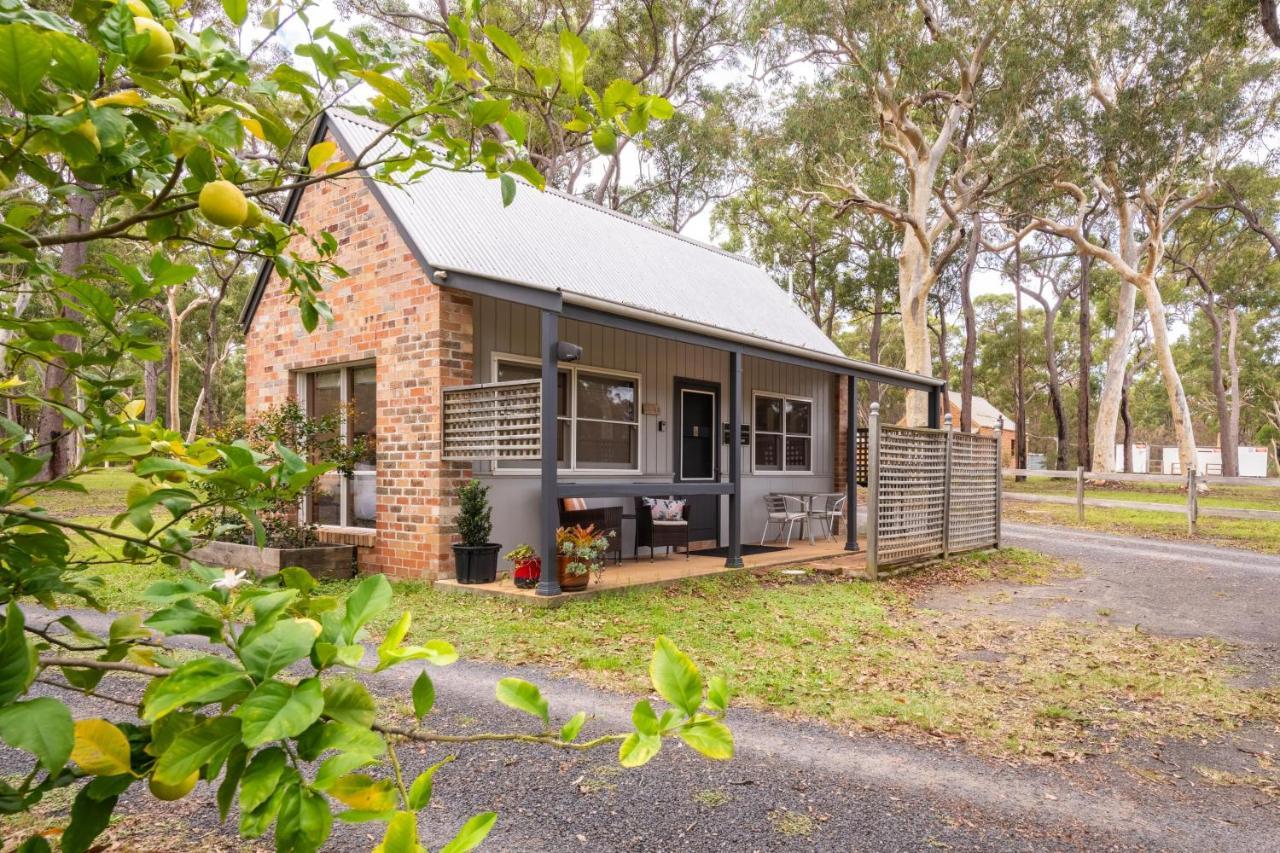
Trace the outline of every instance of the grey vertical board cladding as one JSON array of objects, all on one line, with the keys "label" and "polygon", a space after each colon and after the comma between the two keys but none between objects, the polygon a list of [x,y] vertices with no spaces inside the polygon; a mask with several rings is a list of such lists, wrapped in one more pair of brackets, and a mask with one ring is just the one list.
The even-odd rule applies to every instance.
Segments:
[{"label": "grey vertical board cladding", "polygon": [[[656,485],[670,481],[674,464],[673,415],[675,377],[720,383],[723,390],[728,388],[728,361],[722,351],[564,318],[560,322],[560,339],[584,347],[580,366],[639,374],[642,405],[657,403],[660,415],[640,415],[641,471],[600,474],[561,472],[561,479],[607,479],[655,482],[655,494],[666,494],[672,487]],[[758,541],[764,521],[763,496],[772,491],[830,491],[833,487],[837,375],[746,355],[743,359],[742,424],[754,424],[753,396],[756,392],[792,395],[813,400],[812,474],[753,473],[751,447],[742,448],[743,490],[742,537],[745,542]],[[479,295],[474,304],[476,382],[492,381],[495,352],[531,359],[538,358],[539,314],[536,308]],[[506,549],[525,542],[538,547],[539,480],[536,472],[493,473],[478,463],[475,475],[490,487],[495,535]],[[629,520],[624,522],[623,553],[632,554],[634,528]],[[721,421],[728,423],[728,394],[721,392]],[[722,511],[721,538],[728,542],[727,502]],[[729,448],[721,444],[721,468],[727,478]],[[597,498],[591,505],[605,505],[608,501]],[[631,513],[630,500],[625,501],[624,512]]]}]

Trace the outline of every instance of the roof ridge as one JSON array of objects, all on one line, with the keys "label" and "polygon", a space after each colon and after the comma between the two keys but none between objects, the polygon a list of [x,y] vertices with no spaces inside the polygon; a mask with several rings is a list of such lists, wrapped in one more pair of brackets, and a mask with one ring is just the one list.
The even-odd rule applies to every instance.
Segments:
[{"label": "roof ridge", "polygon": [[[651,223],[552,187],[547,187],[540,190],[518,176],[512,176],[529,187],[565,201],[578,204],[593,210],[607,214],[630,224],[645,228],[757,269],[768,275],[768,271],[758,263],[748,258],[709,243]],[[385,125],[341,107],[333,106],[326,110],[326,114],[335,115],[354,123],[363,124],[367,129],[378,131],[387,129]]]}]

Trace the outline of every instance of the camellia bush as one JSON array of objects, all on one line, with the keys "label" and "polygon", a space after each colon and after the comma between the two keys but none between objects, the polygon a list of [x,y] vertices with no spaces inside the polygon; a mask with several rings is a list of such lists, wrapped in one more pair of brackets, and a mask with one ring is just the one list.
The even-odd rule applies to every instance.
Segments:
[{"label": "camellia bush", "polygon": [[[630,731],[582,739],[586,714],[555,717],[537,687],[520,679],[502,679],[495,699],[530,715],[530,730],[446,736],[421,725],[436,696],[425,669],[412,685],[413,726],[383,722],[361,676],[399,666],[448,665],[457,655],[445,640],[411,641],[409,613],[398,618],[374,651],[365,644],[368,624],[393,605],[391,587],[382,576],[367,577],[346,596],[321,595],[300,569],[259,580],[190,563],[177,581],[160,581],[146,590],[155,612],[118,617],[103,635],[44,609],[69,604],[96,606],[94,567],[104,563],[184,565],[195,516],[235,513],[263,540],[262,514],[327,471],[280,443],[265,454],[248,442],[193,438],[144,419],[130,364],[162,358],[163,322],[145,307],[201,275],[194,251],[245,253],[274,267],[309,330],[328,317],[323,285],[342,274],[332,234],[306,232],[275,217],[288,189],[365,172],[384,182],[411,180],[429,169],[480,170],[495,179],[495,205],[512,200],[518,177],[542,187],[527,155],[529,122],[516,105],[534,103],[604,151],[671,110],[624,80],[592,88],[587,45],[571,31],[561,32],[557,57],[533,58],[471,3],[449,19],[448,32],[424,44],[404,44],[314,24],[307,3],[271,3],[251,31],[266,37],[243,53],[246,0],[224,0],[216,14],[156,0],[76,0],[65,14],[0,0],[0,526],[0,738],[30,756],[29,773],[0,780],[0,813],[21,813],[58,788],[77,787],[65,828],[20,840],[20,850],[88,851],[107,826],[120,796],[139,786],[165,801],[210,785],[224,819],[235,805],[243,837],[272,833],[279,850],[314,850],[324,845],[336,818],[378,825],[379,851],[420,851],[417,814],[430,800],[439,764],[411,780],[402,773],[396,750],[407,742],[444,743],[503,740],[575,751],[613,745],[623,766],[642,766],[673,736],[713,759],[730,758],[734,741],[723,720],[729,693],[663,637],[657,639],[649,674],[667,709],[637,702]],[[101,523],[78,521],[45,510],[50,494],[83,493],[82,475],[105,464],[127,467],[138,478],[121,513]],[[358,86],[373,96],[354,109],[387,127],[375,144],[344,161],[332,143],[306,144],[319,113]],[[443,850],[469,850],[482,841],[497,818],[485,812],[466,821]],[[61,698],[78,692],[119,714],[76,721]],[[272,39],[289,26],[311,34],[284,59]]]}]

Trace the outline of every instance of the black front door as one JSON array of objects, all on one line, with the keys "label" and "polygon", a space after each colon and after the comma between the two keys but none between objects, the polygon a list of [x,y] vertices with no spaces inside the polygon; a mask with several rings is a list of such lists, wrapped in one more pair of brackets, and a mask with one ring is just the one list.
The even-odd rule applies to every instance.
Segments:
[{"label": "black front door", "polygon": [[[716,482],[720,475],[720,435],[719,388],[717,384],[677,379],[675,385],[675,450],[674,479],[678,482]],[[718,495],[701,495],[689,497],[690,541],[714,540],[719,544],[720,522],[719,518],[720,502]]]}]

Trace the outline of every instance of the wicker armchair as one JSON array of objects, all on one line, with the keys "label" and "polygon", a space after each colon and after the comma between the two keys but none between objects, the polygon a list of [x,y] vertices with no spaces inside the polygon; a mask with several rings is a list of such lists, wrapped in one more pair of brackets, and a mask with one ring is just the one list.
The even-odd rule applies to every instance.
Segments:
[{"label": "wicker armchair", "polygon": [[561,527],[568,527],[594,525],[596,530],[608,538],[609,548],[606,554],[614,554],[616,564],[620,564],[622,560],[621,535],[622,521],[622,506],[570,510],[566,510],[562,502],[559,515],[559,523]]},{"label": "wicker armchair", "polygon": [[650,507],[646,506],[644,497],[635,497],[636,528],[635,541],[636,560],[639,560],[639,548],[648,547],[650,551],[650,561],[654,560],[654,547],[666,547],[670,549],[683,544],[687,560],[689,555],[689,505],[686,500],[681,521],[655,521],[652,516]]}]

